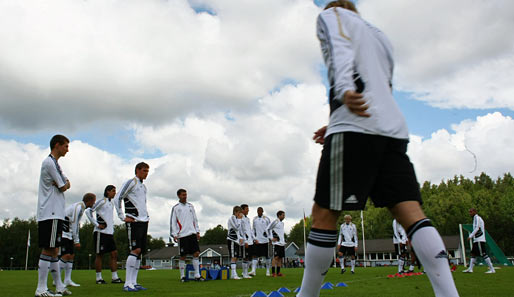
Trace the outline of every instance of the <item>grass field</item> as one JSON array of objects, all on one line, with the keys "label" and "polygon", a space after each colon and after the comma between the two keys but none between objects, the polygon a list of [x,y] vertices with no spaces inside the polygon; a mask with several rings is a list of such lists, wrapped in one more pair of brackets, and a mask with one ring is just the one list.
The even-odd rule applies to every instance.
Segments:
[{"label": "grass field", "polygon": [[[73,271],[72,278],[75,282],[80,283],[82,287],[70,288],[74,296],[85,296],[104,297],[133,295],[142,296],[212,296],[216,297],[249,296],[256,290],[261,290],[268,294],[272,291],[282,287],[287,287],[292,291],[300,285],[303,272],[303,268],[283,269],[284,277],[274,278],[264,276],[264,270],[258,270],[258,275],[251,280],[234,280],[180,283],[178,270],[166,270],[140,271],[138,279],[140,284],[148,288],[148,291],[129,293],[122,291],[122,285],[109,284],[103,285],[94,284],[95,275],[93,270],[81,270]],[[386,276],[395,272],[395,267],[382,267],[378,268],[357,268],[354,275],[347,272],[343,275],[339,274],[339,269],[331,269],[324,280],[336,284],[344,281],[349,287],[338,287],[331,290],[322,290],[320,296],[350,296],[354,297],[367,296],[434,296],[428,278],[424,275],[390,279]],[[453,274],[460,296],[514,296],[514,268],[506,267],[499,268],[496,274],[484,274],[486,267],[476,267],[473,274],[461,274],[462,266]],[[37,280],[37,271],[0,271],[0,296],[6,297],[25,296],[34,296]],[[104,270],[104,279],[110,282],[110,272]],[[295,293],[285,293],[284,296],[295,296]],[[124,278],[124,271],[119,271],[120,277]],[[51,276],[48,283],[51,284]]]}]

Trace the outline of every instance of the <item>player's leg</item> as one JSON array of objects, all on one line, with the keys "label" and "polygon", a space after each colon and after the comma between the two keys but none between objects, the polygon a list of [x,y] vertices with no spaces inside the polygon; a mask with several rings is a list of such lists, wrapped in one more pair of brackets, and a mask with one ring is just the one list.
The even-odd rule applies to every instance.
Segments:
[{"label": "player's leg", "polygon": [[236,243],[230,240],[227,240],[227,243],[230,256],[231,260],[230,269],[231,267],[231,279],[240,279],[240,278],[237,274],[237,259],[239,255],[238,251],[239,247]]},{"label": "player's leg", "polygon": [[489,274],[491,273],[495,273],[495,270],[491,260],[487,252],[485,242],[479,242],[479,248],[481,255],[488,266],[489,268],[487,272],[485,272]]},{"label": "player's leg", "polygon": [[114,250],[110,252],[110,261],[111,279],[111,283],[123,283],[122,279],[118,276],[117,270],[117,266],[118,252],[115,246],[113,246],[114,248]]},{"label": "player's leg", "polygon": [[350,250],[351,258],[351,273],[354,274],[355,272],[355,265],[356,261],[355,256],[355,252],[354,247],[351,247],[351,252]]},{"label": "player's leg", "polygon": [[313,224],[309,235],[305,258],[305,268],[300,293],[296,296],[303,297],[319,296],[320,288],[332,260],[334,247],[336,246],[337,238],[337,228],[336,224],[340,212],[323,208],[315,202],[312,211]]},{"label": "player's leg", "polygon": [[136,223],[126,223],[127,232],[128,240],[129,254],[126,260],[126,279],[123,288],[124,291],[133,292],[138,291],[135,288],[135,284],[133,281],[133,277],[136,270],[137,261],[139,256],[141,252],[140,248],[137,247],[137,227]]},{"label": "player's leg", "polygon": [[341,271],[341,274],[344,274],[345,272],[345,259],[343,251],[344,247],[342,246],[341,246],[338,252],[339,259]]},{"label": "player's leg", "polygon": [[146,252],[147,240],[148,226],[148,222],[138,222],[137,225],[137,246],[139,251],[138,256],[136,260],[136,263],[135,270],[132,276],[133,277],[132,284],[133,282],[135,288],[140,291],[143,290],[147,290],[147,289],[139,284],[137,279],[138,277],[138,273],[141,265],[141,261],[142,255]]},{"label": "player's leg", "polygon": [[406,230],[408,237],[426,271],[432,284],[436,296],[458,296],[454,281],[447,263],[447,257],[446,249],[441,237],[438,232],[424,214],[418,201],[403,201],[390,208],[391,213]]},{"label": "player's leg", "polygon": [[101,237],[101,233],[96,231],[93,235],[93,245],[95,252],[95,265],[96,281],[95,279],[96,284],[105,284],[107,283],[103,280],[102,273],[102,257],[103,253],[100,247],[102,246]]},{"label": "player's leg", "polygon": [[[64,285],[67,286],[71,286],[76,287],[81,286],[71,280],[71,276],[73,267],[74,259],[74,252],[72,249],[71,253],[66,254],[61,257],[64,261],[65,266],[64,269],[65,273],[64,280]],[[73,242],[71,242],[72,247],[73,246]]]},{"label": "player's leg", "polygon": [[479,253],[478,247],[478,243],[476,242],[474,242],[472,246],[471,253],[471,257],[470,261],[469,266],[466,270],[462,271],[465,273],[472,273],[473,271],[474,266],[476,262],[476,258]]}]

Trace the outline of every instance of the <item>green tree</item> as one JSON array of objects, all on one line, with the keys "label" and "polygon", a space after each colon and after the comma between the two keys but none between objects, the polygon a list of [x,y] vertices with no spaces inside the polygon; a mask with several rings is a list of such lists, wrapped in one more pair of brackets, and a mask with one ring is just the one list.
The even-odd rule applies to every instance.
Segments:
[{"label": "green tree", "polygon": [[217,225],[217,226],[211,229],[208,229],[205,233],[200,239],[199,244],[203,245],[212,244],[222,244],[226,243],[228,230],[226,229],[221,225]]}]

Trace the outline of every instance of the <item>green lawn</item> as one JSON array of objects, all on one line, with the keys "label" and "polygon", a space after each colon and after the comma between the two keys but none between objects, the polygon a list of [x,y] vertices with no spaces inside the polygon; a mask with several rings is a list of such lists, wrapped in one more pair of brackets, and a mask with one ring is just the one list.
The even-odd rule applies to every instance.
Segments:
[{"label": "green lawn", "polygon": [[[139,271],[139,282],[150,290],[131,293],[122,292],[122,285],[109,284],[105,285],[95,285],[95,271],[79,270],[73,272],[73,280],[82,286],[77,288],[70,288],[74,296],[85,296],[102,297],[135,295],[140,296],[207,296],[212,297],[239,296],[250,296],[255,290],[261,290],[268,293],[281,287],[286,287],[292,290],[300,285],[304,269],[283,269],[284,277],[274,278],[264,276],[264,270],[258,270],[258,276],[250,280],[235,280],[179,283],[178,270],[169,270]],[[383,267],[379,268],[357,268],[354,275],[348,273],[341,275],[338,269],[331,269],[324,280],[336,284],[340,282],[344,282],[349,286],[320,291],[322,296],[434,296],[428,279],[425,275],[391,279],[387,278],[387,274],[394,274],[396,267]],[[460,266],[458,271],[453,274],[461,296],[514,296],[514,268],[506,267],[497,270],[497,274],[484,274],[486,267],[476,267],[473,274],[463,274]],[[0,271],[0,296],[8,297],[23,296],[34,296],[37,280],[37,271]],[[110,272],[104,270],[104,277],[106,281],[110,282]],[[124,278],[124,271],[119,271],[120,277]],[[286,293],[285,296],[296,296],[292,293]],[[51,276],[48,283],[51,284]]]}]

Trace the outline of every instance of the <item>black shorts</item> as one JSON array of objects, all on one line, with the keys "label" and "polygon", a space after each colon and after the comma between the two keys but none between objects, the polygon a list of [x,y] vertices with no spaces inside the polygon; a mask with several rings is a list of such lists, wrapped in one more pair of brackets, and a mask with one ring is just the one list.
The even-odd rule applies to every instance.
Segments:
[{"label": "black shorts", "polygon": [[408,141],[389,137],[351,132],[331,134],[325,140],[321,158],[319,164],[314,201],[323,208],[339,211],[344,210],[363,210],[369,196],[376,207],[391,207],[403,201],[415,201],[422,202],[419,187],[413,167],[406,153]]},{"label": "black shorts", "polygon": [[198,243],[197,234],[191,234],[191,235],[184,237],[178,239],[178,243],[180,256],[192,255],[193,254],[197,252],[200,252],[199,244]]},{"label": "black shorts", "polygon": [[69,255],[73,255],[74,253],[74,241],[67,238],[62,238],[60,249],[60,254],[61,256],[69,254]]},{"label": "black shorts", "polygon": [[38,221],[38,239],[40,248],[55,248],[60,247],[62,239],[62,230],[64,221],[57,219],[49,219],[51,220]]},{"label": "black shorts", "polygon": [[230,257],[231,258],[241,258],[243,255],[243,247],[241,246],[237,243],[230,240],[227,240],[228,249]]},{"label": "black shorts", "polygon": [[343,256],[347,257],[348,256],[356,256],[355,247],[351,247],[341,246],[340,245],[339,252],[343,254]]},{"label": "black shorts", "polygon": [[128,236],[128,243],[129,251],[136,250],[134,249],[141,248],[141,254],[146,252],[147,237],[148,227],[148,222],[134,222],[130,223],[126,223],[127,232]]},{"label": "black shorts", "polygon": [[242,247],[243,249],[243,258],[246,259],[251,259],[254,253],[253,246],[254,245],[248,245],[248,247],[244,246],[246,245],[244,243]]},{"label": "black shorts", "polygon": [[407,252],[407,245],[399,243],[398,244],[394,244],[395,248],[395,251],[398,256],[405,255]]},{"label": "black shorts", "polygon": [[284,258],[285,256],[285,247],[283,246],[277,245],[273,245],[273,256],[275,257]]},{"label": "black shorts", "polygon": [[117,248],[114,240],[114,236],[110,234],[106,234],[99,232],[94,232],[93,236],[94,242],[95,254],[102,254],[111,252],[117,250]]},{"label": "black shorts", "polygon": [[487,251],[486,244],[485,242],[474,242],[472,248],[471,252],[472,256],[478,257],[478,256],[486,258],[488,257]]},{"label": "black shorts", "polygon": [[263,243],[265,244],[254,244],[252,248],[252,255],[256,257],[263,257],[270,258],[269,245],[268,243]]}]

